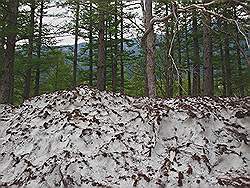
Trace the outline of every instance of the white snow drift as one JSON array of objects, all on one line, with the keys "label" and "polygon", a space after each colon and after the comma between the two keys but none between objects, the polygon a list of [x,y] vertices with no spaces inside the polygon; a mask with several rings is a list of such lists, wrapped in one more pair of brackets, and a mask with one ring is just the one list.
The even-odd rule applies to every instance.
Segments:
[{"label": "white snow drift", "polygon": [[149,188],[166,187],[214,187],[219,186],[250,187],[249,163],[250,157],[249,135],[250,125],[250,98],[184,98],[167,100],[142,98],[135,98],[94,90],[83,86],[71,91],[56,92],[52,94],[46,94],[31,99],[17,108],[1,105],[0,114],[0,187],[28,187],[32,188],[39,187],[43,188],[50,187],[143,187]]}]

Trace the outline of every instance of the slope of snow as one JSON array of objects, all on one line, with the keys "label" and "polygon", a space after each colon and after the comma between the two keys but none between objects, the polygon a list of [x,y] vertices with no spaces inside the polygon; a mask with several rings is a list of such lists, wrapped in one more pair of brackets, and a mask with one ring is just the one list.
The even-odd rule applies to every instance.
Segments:
[{"label": "slope of snow", "polygon": [[250,187],[250,171],[249,167],[250,153],[249,138],[250,124],[250,98],[184,98],[164,100],[158,99],[154,100],[146,98],[134,98],[106,92],[101,92],[82,86],[70,91],[56,92],[52,94],[45,94],[31,99],[17,108],[0,105],[0,187],[26,187],[30,188],[41,187],[128,187],[176,187],[180,186],[187,187],[219,187],[223,185],[237,187]]}]

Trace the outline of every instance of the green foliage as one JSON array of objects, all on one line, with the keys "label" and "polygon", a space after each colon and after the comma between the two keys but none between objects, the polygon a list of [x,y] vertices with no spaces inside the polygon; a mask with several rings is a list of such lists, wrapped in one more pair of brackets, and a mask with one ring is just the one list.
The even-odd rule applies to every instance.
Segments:
[{"label": "green foliage", "polygon": [[[85,39],[86,45],[79,50],[78,55],[77,80],[79,84],[88,84],[90,77],[90,60],[89,53],[91,48],[93,51],[93,83],[96,84],[96,78],[98,55],[98,32],[99,14],[102,13],[105,19],[106,31],[105,29],[106,51],[106,78],[107,90],[112,90],[112,64],[115,60],[117,64],[117,91],[120,91],[121,73],[120,59],[122,56],[125,72],[125,93],[134,96],[144,96],[145,84],[145,59],[143,50],[140,45],[140,37],[136,38],[125,38],[131,34],[131,30],[137,30],[140,36],[143,30],[132,24],[131,20],[135,20],[136,13],[132,13],[129,8],[131,2],[118,0],[94,0],[80,1],[80,8],[79,37]],[[40,83],[41,93],[50,92],[70,88],[72,84],[72,72],[73,50],[65,52],[55,47],[55,42],[51,34],[52,28],[45,24],[43,25],[42,42],[42,53],[41,58],[37,58],[38,32],[38,20],[40,1],[36,1],[35,41],[32,64],[31,63],[32,75],[32,85],[31,92],[34,93],[35,79],[35,69],[40,66]],[[220,43],[223,47],[224,36],[228,33],[230,40],[230,60],[233,94],[236,95],[241,95],[240,89],[243,85],[245,95],[249,95],[250,91],[250,70],[245,61],[245,57],[241,54],[241,70],[239,71],[238,59],[235,42],[236,36],[236,29],[234,23],[228,23],[228,28],[218,27],[217,18],[214,18],[212,27],[213,55],[212,61],[214,70],[214,94],[218,96],[223,95],[222,72],[222,66],[223,58],[220,53]],[[193,37],[199,37],[199,48],[201,64],[201,83],[203,75],[203,29],[202,14],[197,12],[198,28],[198,32],[193,34],[192,21],[192,13],[179,16],[179,31],[173,41],[172,55],[175,63],[181,75],[184,90],[183,95],[187,95],[188,85],[187,75],[189,67],[192,73],[194,54],[193,41]],[[27,68],[27,54],[28,46],[23,41],[29,37],[29,18],[30,8],[24,8],[31,1],[21,1],[18,20],[18,35],[17,40],[23,44],[17,46],[15,68],[15,101],[17,105],[23,101],[23,89],[25,76],[25,71]],[[170,19],[167,25],[163,24],[156,28],[157,33],[156,48],[156,55],[155,59],[156,63],[157,93],[159,97],[166,97],[166,56],[167,52],[166,41],[170,42],[175,31],[174,24],[175,19]],[[61,34],[74,34],[75,18],[75,12],[77,0],[65,0],[63,1],[54,1],[58,7],[64,7],[69,10],[69,14],[63,15],[59,14],[55,16],[61,18],[68,16],[66,24],[62,25],[58,29]],[[11,31],[6,30],[6,6],[3,2],[0,6],[0,63],[4,56],[4,46],[6,34]],[[159,16],[166,15],[166,6],[169,0],[162,0],[155,3],[154,14]],[[227,8],[220,4],[211,8],[221,14],[227,13],[229,17],[233,19],[233,7]],[[174,88],[174,96],[179,96],[179,85],[176,70],[174,70],[173,80]],[[120,55],[121,33],[125,36],[123,44],[127,49]],[[126,7],[127,12],[123,12],[125,21],[121,31],[121,9]],[[180,40],[181,62],[178,62],[178,34],[180,35]],[[189,57],[191,67],[187,66],[186,47],[188,47]],[[239,21],[242,27],[247,24],[243,16]],[[132,48],[136,46],[136,54],[129,52],[127,48]],[[92,26],[92,37],[93,43],[89,44],[90,30]],[[236,7],[238,14],[244,13],[244,10],[240,7]],[[184,5],[192,3],[187,1],[178,1]],[[166,29],[165,25],[168,26],[169,35],[165,35]],[[241,34],[239,40],[242,44],[244,39]],[[187,42],[185,38],[185,28],[187,28]],[[52,5],[50,1],[46,1],[46,5]],[[0,74],[4,68],[0,65]],[[114,47],[118,43],[118,50]],[[243,52],[246,51],[241,44]],[[48,12],[46,16],[52,16]],[[185,16],[188,18],[185,23]],[[114,38],[117,34],[118,38]]]},{"label": "green foliage", "polygon": [[[34,93],[34,81],[35,75],[34,71],[37,65],[40,64],[40,69],[41,79],[40,81],[41,93],[53,92],[54,91],[66,89],[71,87],[71,83],[72,77],[71,78],[72,70],[72,64],[65,64],[65,54],[60,51],[53,49],[43,53],[42,59],[34,58],[32,62],[32,83],[31,92]],[[15,73],[15,103],[20,104],[23,100],[23,94],[25,74],[27,57],[19,50],[16,56],[15,69],[14,75]]]}]

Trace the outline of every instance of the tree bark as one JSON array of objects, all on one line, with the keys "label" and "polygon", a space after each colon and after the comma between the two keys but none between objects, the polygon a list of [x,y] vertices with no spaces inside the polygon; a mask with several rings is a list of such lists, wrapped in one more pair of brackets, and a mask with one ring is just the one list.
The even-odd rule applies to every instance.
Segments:
[{"label": "tree bark", "polygon": [[2,77],[4,73],[4,68],[3,70],[4,64],[5,53],[6,39],[6,20],[7,10],[6,5],[7,7],[7,2],[3,3],[2,8],[0,8],[0,19],[2,23],[0,25],[0,86],[1,84]]},{"label": "tree bark", "polygon": [[90,18],[89,33],[89,85],[92,86],[93,86],[93,29],[92,16],[92,12],[93,6],[91,2],[90,3]]},{"label": "tree bark", "polygon": [[225,69],[224,54],[222,46],[222,44],[220,44],[220,47],[218,48],[220,48],[221,62],[222,78],[222,82],[223,90],[223,96],[225,97],[227,95],[226,88],[226,80]]},{"label": "tree bark", "polygon": [[99,7],[99,23],[98,44],[98,58],[97,75],[97,88],[102,91],[106,90],[105,89],[105,26],[104,11],[102,7]]},{"label": "tree bark", "polygon": [[118,49],[118,7],[117,7],[118,5],[117,0],[115,0],[115,21],[114,19],[115,25],[115,31],[114,48],[114,60],[112,62],[112,91],[115,92],[116,92],[117,82],[117,64],[118,56],[117,58],[118,53],[117,55]]},{"label": "tree bark", "polygon": [[[241,59],[240,50],[238,46],[236,50],[237,58],[238,71],[238,75],[239,83],[238,81],[239,87],[239,92],[240,96],[244,96],[244,82],[241,81],[244,80],[244,79],[242,75],[242,70]],[[239,43],[240,43],[238,31],[236,29],[237,34],[236,32],[236,39],[239,45]]]},{"label": "tree bark", "polygon": [[[244,79],[242,73],[241,57],[240,46],[239,47],[240,43],[240,39],[239,34],[237,27],[235,28],[236,36],[236,44],[234,45],[238,46],[236,48],[237,61],[238,69],[238,78],[239,92],[240,96],[244,96],[244,90],[245,90],[244,86],[244,82],[241,81]],[[237,19],[237,9],[235,6],[234,11],[234,15],[236,21]]]},{"label": "tree bark", "polygon": [[79,0],[76,1],[76,2],[75,23],[75,39],[74,50],[73,67],[73,86],[74,88],[77,84],[77,71],[78,55],[78,43],[79,27],[79,13],[80,5]]},{"label": "tree bark", "polygon": [[[111,31],[107,33],[109,34],[109,39],[108,41],[107,39],[108,43],[107,42],[105,43],[109,45],[106,46],[109,46],[109,53],[108,52],[108,50],[106,50],[106,63],[108,60],[107,54],[109,54],[110,54],[110,58],[111,70],[111,88],[113,93],[114,91],[114,89],[115,85],[114,87],[115,77],[115,73],[114,58],[114,41],[112,36],[113,32]],[[109,19],[108,24],[106,28],[112,27],[112,21],[110,20]]]},{"label": "tree bark", "polygon": [[[225,33],[224,40],[224,58],[225,72],[226,88],[226,92],[227,96],[232,96],[232,92],[231,75],[231,67],[230,62],[229,58],[230,60],[229,44],[229,37],[227,33]],[[228,28],[228,27],[227,23],[224,23],[224,31],[227,32]]]},{"label": "tree bark", "polygon": [[166,81],[166,93],[167,97],[172,98],[174,93],[173,92],[173,64],[172,66],[171,62],[169,58],[167,58],[166,61],[165,73]]},{"label": "tree bark", "polygon": [[124,74],[124,70],[123,55],[124,48],[123,43],[124,41],[123,28],[124,30],[123,26],[124,28],[123,21],[123,1],[121,0],[121,11],[120,9],[121,13],[121,24],[120,29],[121,27],[120,36],[121,34],[120,38],[121,36],[120,43],[120,62],[121,70],[120,81],[121,79],[120,84],[120,90],[121,94],[124,94],[125,93],[124,82],[125,81]]},{"label": "tree bark", "polygon": [[38,62],[36,69],[35,82],[35,93],[34,93],[36,96],[39,95],[40,91],[40,71],[41,55],[42,39],[43,20],[44,10],[44,0],[41,0],[40,10],[39,21],[39,31],[38,35],[37,52],[37,56],[39,60],[39,64]]},{"label": "tree bark", "polygon": [[1,13],[0,14],[0,20],[4,23],[0,24],[0,34],[1,32],[0,39],[0,80],[2,79],[3,71],[2,69],[3,67],[4,54],[5,50],[4,48],[5,44],[5,38],[4,34],[1,33],[4,33],[5,26],[4,25],[6,24],[4,24],[6,20],[5,21],[5,16],[4,16],[6,13],[7,12],[2,9],[0,9]]},{"label": "tree bark", "polygon": [[[165,38],[165,46],[166,50],[165,51],[165,59],[166,57],[165,64],[165,73],[166,85],[165,83],[166,89],[165,87],[166,92],[166,96],[170,98],[171,97],[173,97],[173,66],[169,57],[170,44],[170,40],[171,36],[173,33],[173,24],[170,24],[170,22],[167,22],[165,25],[166,29]],[[166,8],[166,17],[168,14],[168,5],[167,3],[165,4]],[[171,28],[171,31],[169,31],[169,28]]]},{"label": "tree bark", "polygon": [[193,65],[193,81],[192,94],[193,96],[197,96],[200,95],[200,59],[199,50],[198,35],[197,18],[196,12],[195,14],[194,12],[192,16],[193,34],[193,48],[194,52]]},{"label": "tree bark", "polygon": [[[219,46],[220,53],[221,59],[221,64],[222,76],[221,74],[222,78],[222,87],[223,85],[222,95],[225,97],[227,95],[226,88],[226,74],[225,76],[226,72],[225,74],[224,54],[222,44],[223,43],[221,39]],[[221,21],[222,20],[218,19],[218,26],[221,30],[222,28]]]},{"label": "tree bark", "polygon": [[212,96],[213,94],[213,73],[212,56],[212,45],[210,28],[208,27],[211,27],[211,19],[210,15],[206,14],[204,16],[203,36],[204,54],[204,67],[205,71],[204,76],[204,95],[208,96]]},{"label": "tree bark", "polygon": [[14,79],[14,71],[15,51],[15,50],[17,30],[16,25],[17,27],[17,21],[18,7],[19,1],[17,0],[10,0],[8,4],[7,26],[6,30],[8,30],[6,46],[5,54],[3,62],[3,74],[0,86],[0,103],[13,103]]},{"label": "tree bark", "polygon": [[[2,78],[3,72],[3,68],[2,70],[3,67],[3,63],[4,57],[5,48],[4,50],[5,41],[4,37],[0,37],[0,81]],[[0,31],[1,32],[3,32],[2,27]]]},{"label": "tree bark", "polygon": [[108,53],[109,49],[107,49],[111,46],[108,45],[109,41],[109,36],[108,38],[109,32],[109,30],[108,29],[110,25],[110,21],[107,20],[105,16],[104,19],[105,17],[104,26],[104,51],[105,51],[104,56],[105,56],[104,63],[105,61],[104,65],[105,63],[104,68],[104,85],[105,91],[108,83],[108,77],[107,73],[108,67],[108,63],[107,63],[109,59],[108,58]]},{"label": "tree bark", "polygon": [[[148,93],[148,97],[153,98],[157,97],[156,96],[156,86],[155,67],[155,39],[154,30],[152,29],[150,33],[147,35],[146,44],[146,67],[147,83]],[[146,31],[150,26],[151,28],[150,21],[152,18],[152,0],[145,0],[145,27]]]},{"label": "tree bark", "polygon": [[[168,54],[169,50],[169,36],[170,38],[169,29],[169,24],[168,20],[165,24],[165,31],[166,29],[165,38],[165,71],[164,69],[165,75],[164,73],[165,79],[165,95],[166,97],[170,97],[169,90],[169,84],[170,70],[171,64],[169,60]],[[166,9],[166,17],[168,14],[168,3],[165,3]]]},{"label": "tree bark", "polygon": [[186,59],[188,71],[188,95],[191,96],[191,70],[190,59],[189,52],[188,33],[188,25],[187,20],[187,16],[185,13],[185,43],[186,47],[185,45],[186,55]]},{"label": "tree bark", "polygon": [[[177,25],[177,30],[178,34],[177,34],[178,50],[178,63],[180,67],[182,67],[182,63],[181,50],[181,46],[180,33],[179,28]],[[182,74],[180,70],[179,73],[179,84],[178,82],[179,88],[179,96],[182,96],[183,94],[183,89],[182,78]]]},{"label": "tree bark", "polygon": [[33,50],[34,36],[35,18],[35,1],[33,0],[31,0],[31,10],[30,17],[29,40],[28,56],[28,60],[27,67],[25,75],[24,92],[24,99],[28,99],[30,97],[31,83],[32,64],[33,54]]}]

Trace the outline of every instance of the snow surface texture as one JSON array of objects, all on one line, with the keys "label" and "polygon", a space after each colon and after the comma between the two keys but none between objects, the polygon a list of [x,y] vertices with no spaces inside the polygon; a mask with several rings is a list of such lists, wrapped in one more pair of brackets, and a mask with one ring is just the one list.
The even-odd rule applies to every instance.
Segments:
[{"label": "snow surface texture", "polygon": [[56,187],[122,187],[126,188],[133,187],[159,188],[166,187],[218,187],[222,186],[241,187],[250,187],[250,171],[249,167],[250,153],[249,139],[250,123],[250,98],[210,98],[206,97],[200,98],[183,98],[167,100],[142,98],[134,98],[106,92],[101,92],[82,86],[72,91],[64,91],[41,95],[24,102],[20,107],[0,106],[0,187],[23,187],[34,188],[39,187],[43,188]]}]

